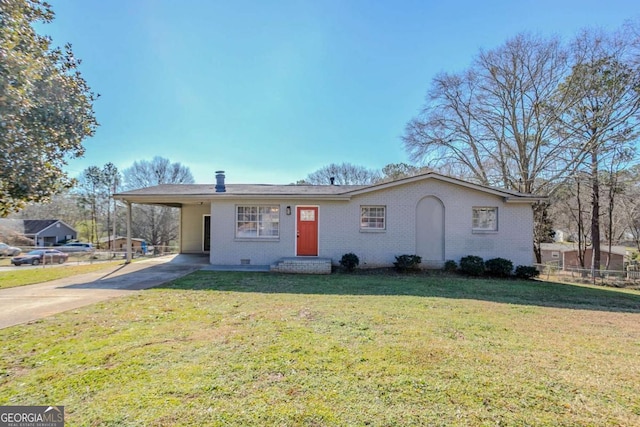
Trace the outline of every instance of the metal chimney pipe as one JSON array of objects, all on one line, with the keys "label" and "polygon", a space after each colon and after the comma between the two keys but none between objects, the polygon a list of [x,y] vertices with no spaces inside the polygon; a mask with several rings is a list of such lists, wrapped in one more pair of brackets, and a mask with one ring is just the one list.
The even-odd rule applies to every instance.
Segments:
[{"label": "metal chimney pipe", "polygon": [[218,192],[226,192],[225,179],[225,172],[223,171],[216,171],[216,176],[215,174],[216,182],[215,191]]}]

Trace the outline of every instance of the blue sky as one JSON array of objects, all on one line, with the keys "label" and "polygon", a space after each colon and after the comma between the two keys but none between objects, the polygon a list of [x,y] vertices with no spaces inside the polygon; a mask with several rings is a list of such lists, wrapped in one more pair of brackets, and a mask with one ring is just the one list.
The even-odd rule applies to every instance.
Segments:
[{"label": "blue sky", "polygon": [[122,170],[138,160],[161,156],[189,167],[198,183],[214,182],[214,170],[225,169],[228,183],[291,183],[328,164],[346,162],[378,169],[389,163],[409,162],[400,140],[405,124],[419,111],[432,78],[440,71],[458,71],[467,67],[480,49],[492,49],[522,31],[568,38],[584,27],[616,28],[628,19],[640,17],[637,0],[594,0],[384,1],[336,0],[292,1],[138,0],[49,0],[56,14],[54,22],[41,27],[41,32],[52,36],[55,44],[72,43],[75,55],[82,59],[81,71],[93,90],[101,95],[94,108],[100,125],[95,136],[85,141],[85,158],[70,161],[68,172],[75,177],[87,166],[112,162]]}]

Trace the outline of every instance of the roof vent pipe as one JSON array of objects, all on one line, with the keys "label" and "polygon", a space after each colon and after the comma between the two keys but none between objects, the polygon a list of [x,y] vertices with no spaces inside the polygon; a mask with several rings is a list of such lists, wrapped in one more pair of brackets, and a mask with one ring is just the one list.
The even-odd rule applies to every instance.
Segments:
[{"label": "roof vent pipe", "polygon": [[224,171],[216,171],[216,176],[215,174],[216,182],[215,190],[218,194],[218,192],[226,192],[225,180],[225,176]]},{"label": "roof vent pipe", "polygon": [[335,177],[331,176],[333,177],[330,177],[330,185],[335,185]]}]

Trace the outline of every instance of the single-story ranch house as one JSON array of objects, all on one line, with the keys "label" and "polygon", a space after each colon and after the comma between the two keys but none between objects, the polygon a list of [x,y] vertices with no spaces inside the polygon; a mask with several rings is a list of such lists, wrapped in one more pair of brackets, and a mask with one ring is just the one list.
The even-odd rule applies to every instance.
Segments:
[{"label": "single-story ranch house", "polygon": [[397,255],[414,254],[422,256],[422,268],[441,268],[446,260],[457,260],[468,255],[477,255],[486,259],[500,257],[509,259],[516,265],[531,265],[533,261],[533,219],[532,204],[545,198],[475,184],[435,173],[430,173],[374,185],[281,185],[225,184],[225,174],[220,170],[216,175],[216,184],[166,184],[120,193],[114,198],[127,202],[129,219],[131,203],[164,205],[180,208],[180,253],[209,253],[210,263],[216,265],[271,265],[276,272],[283,262],[310,261],[317,260],[336,265],[345,253],[353,252],[360,258],[360,267],[391,266]]}]

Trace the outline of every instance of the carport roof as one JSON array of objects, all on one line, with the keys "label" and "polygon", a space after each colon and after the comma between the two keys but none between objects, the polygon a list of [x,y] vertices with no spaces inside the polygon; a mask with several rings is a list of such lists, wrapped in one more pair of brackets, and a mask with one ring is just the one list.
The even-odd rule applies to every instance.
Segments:
[{"label": "carport roof", "polygon": [[134,203],[155,204],[178,207],[184,204],[188,204],[208,202],[220,198],[238,198],[255,197],[275,199],[293,197],[306,199],[333,199],[342,200],[350,198],[343,193],[364,187],[361,186],[311,185],[279,185],[257,184],[226,184],[224,192],[216,192],[215,184],[165,184],[156,186],[129,191],[114,195],[114,198],[129,201]]},{"label": "carport roof", "polygon": [[339,185],[294,185],[244,184],[226,184],[225,188],[226,192],[216,192],[215,184],[165,184],[156,186],[134,190],[117,194],[121,198],[128,198],[125,196],[150,195],[187,195],[198,196],[245,195],[299,195],[303,194],[324,195],[334,195],[343,193],[366,187],[361,185],[337,186]]}]

